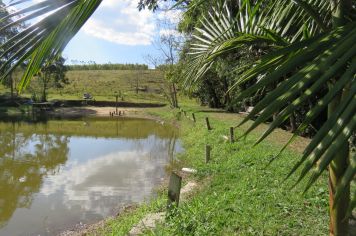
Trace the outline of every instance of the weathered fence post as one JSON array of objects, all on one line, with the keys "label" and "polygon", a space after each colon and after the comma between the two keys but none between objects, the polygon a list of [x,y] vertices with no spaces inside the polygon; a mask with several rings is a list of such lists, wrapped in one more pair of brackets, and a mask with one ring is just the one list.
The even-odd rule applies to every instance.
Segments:
[{"label": "weathered fence post", "polygon": [[209,118],[207,117],[205,118],[206,122],[206,125],[208,130],[211,130],[212,129],[210,125]]},{"label": "weathered fence post", "polygon": [[182,179],[182,177],[173,172],[172,173],[170,177],[168,189],[168,194],[167,211],[170,211],[179,205],[180,194]]},{"label": "weathered fence post", "polygon": [[116,114],[118,114],[118,95],[114,96],[116,97]]},{"label": "weathered fence post", "polygon": [[196,118],[194,113],[192,113],[192,117],[195,124],[196,122]]},{"label": "weathered fence post", "polygon": [[234,143],[234,127],[230,127],[230,142],[233,143]]},{"label": "weathered fence post", "polygon": [[210,145],[206,145],[205,150],[205,162],[208,163],[210,162],[211,156],[211,146]]}]

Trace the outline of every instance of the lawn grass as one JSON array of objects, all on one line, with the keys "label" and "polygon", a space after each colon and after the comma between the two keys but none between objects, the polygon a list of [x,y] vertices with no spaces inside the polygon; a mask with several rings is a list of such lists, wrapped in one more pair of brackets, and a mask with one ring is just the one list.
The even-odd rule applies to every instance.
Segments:
[{"label": "lawn grass", "polygon": [[[271,135],[274,142],[264,142],[253,148],[253,144],[262,130],[252,133],[247,139],[236,142],[232,144],[224,140],[223,135],[228,135],[229,126],[237,124],[241,117],[225,113],[208,112],[198,107],[184,107],[189,113],[195,110],[198,123],[194,124],[190,119],[182,117],[180,122],[181,130],[181,137],[186,151],[178,157],[185,167],[197,168],[198,173],[192,178],[199,183],[202,187],[189,201],[181,205],[171,217],[167,218],[166,223],[159,225],[153,232],[146,232],[146,235],[328,235],[328,200],[327,179],[325,174],[304,196],[302,193],[306,183],[302,183],[295,188],[291,188],[296,181],[297,175],[293,176],[285,182],[283,181],[300,156],[299,150],[288,149],[279,159],[269,165],[270,161],[283,145],[281,132],[288,136],[283,130]],[[108,222],[104,232],[100,233],[107,235],[126,235],[130,228],[142,218],[145,213],[165,210],[166,194],[161,194],[157,199],[123,216]],[[175,118],[178,111],[168,113],[164,110],[155,110],[151,112],[167,119]],[[204,155],[206,143],[212,146],[212,160],[209,164],[205,164]],[[210,117],[213,130],[209,131],[206,129],[204,119],[206,115]],[[244,129],[236,129],[236,136],[241,135]]]}]

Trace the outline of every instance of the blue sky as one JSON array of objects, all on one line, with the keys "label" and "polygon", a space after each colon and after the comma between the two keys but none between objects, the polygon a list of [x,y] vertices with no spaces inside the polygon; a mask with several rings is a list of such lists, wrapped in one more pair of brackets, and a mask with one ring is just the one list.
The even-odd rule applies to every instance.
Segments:
[{"label": "blue sky", "polygon": [[145,57],[149,54],[158,56],[159,52],[153,43],[161,33],[157,25],[157,20],[168,19],[173,22],[177,21],[179,13],[173,12],[161,12],[153,13],[147,10],[138,11],[137,6],[137,0],[104,0],[102,4],[81,30],[69,44],[63,54],[67,59],[67,63],[77,63],[77,61],[94,61],[97,63],[105,63],[109,62],[114,63],[148,63]]},{"label": "blue sky", "polygon": [[108,62],[117,63],[145,63],[144,55],[151,54],[155,54],[158,52],[151,43],[154,39],[156,31],[155,15],[147,11],[139,12],[136,7],[136,1],[124,0],[104,0],[102,4],[82,29],[69,44],[63,54],[67,59],[67,63],[75,62],[72,60],[83,61],[95,61],[98,63],[104,63]]},{"label": "blue sky", "polygon": [[[158,21],[167,20],[172,24],[178,23],[180,13],[171,11],[161,11],[154,13],[148,10],[137,11],[138,0],[103,0],[100,6],[91,18],[87,22],[76,36],[71,41],[63,53],[63,56],[67,59],[66,64],[76,64],[83,61],[94,61],[97,63],[139,63],[150,64],[147,60],[147,55],[159,56],[160,53],[154,43],[164,31],[157,26]],[[34,2],[40,2],[44,0],[31,0]],[[9,0],[3,1],[8,4]]]}]

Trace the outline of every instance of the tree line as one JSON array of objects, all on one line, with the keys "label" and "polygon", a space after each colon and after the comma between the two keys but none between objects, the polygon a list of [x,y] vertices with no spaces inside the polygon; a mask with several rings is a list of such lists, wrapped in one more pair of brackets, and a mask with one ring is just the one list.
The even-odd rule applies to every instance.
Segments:
[{"label": "tree line", "polygon": [[88,70],[149,70],[148,65],[142,64],[118,64],[110,63],[102,64],[90,63],[87,63],[83,64],[79,64],[67,65],[68,70],[81,70],[79,71]]}]

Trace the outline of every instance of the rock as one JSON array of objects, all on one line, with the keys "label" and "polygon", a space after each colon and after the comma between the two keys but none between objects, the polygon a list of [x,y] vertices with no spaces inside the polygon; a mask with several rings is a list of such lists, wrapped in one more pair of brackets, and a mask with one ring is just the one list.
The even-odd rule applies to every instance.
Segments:
[{"label": "rock", "polygon": [[131,229],[128,235],[131,236],[141,235],[144,231],[148,230],[153,229],[155,228],[157,223],[159,223],[163,222],[165,217],[165,213],[163,212],[159,212],[161,213],[152,213],[147,215],[136,225]]},{"label": "rock", "polygon": [[181,190],[180,197],[182,201],[184,201],[189,193],[191,193],[197,186],[198,185],[194,182],[188,182]]},{"label": "rock", "polygon": [[[135,236],[140,235],[147,230],[151,230],[155,228],[157,223],[163,223],[165,219],[165,212],[161,212],[157,213],[152,213],[148,214],[136,225],[132,228],[128,234],[130,236]],[[193,182],[189,182],[181,189],[180,196],[183,202],[184,201],[189,193],[190,193],[198,186],[197,183]]]},{"label": "rock", "polygon": [[197,173],[197,170],[190,168],[182,168],[182,172],[189,173],[189,174],[193,174]]}]

